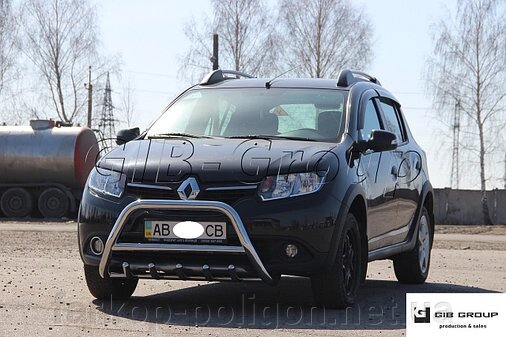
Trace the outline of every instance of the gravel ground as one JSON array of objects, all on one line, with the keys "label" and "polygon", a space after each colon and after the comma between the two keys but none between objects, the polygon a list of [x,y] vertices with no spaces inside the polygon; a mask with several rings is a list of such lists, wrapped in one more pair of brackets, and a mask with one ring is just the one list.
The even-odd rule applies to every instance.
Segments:
[{"label": "gravel ground", "polygon": [[441,226],[437,228],[430,276],[426,284],[414,286],[402,285],[396,282],[391,261],[377,261],[370,264],[366,283],[362,287],[358,303],[347,310],[340,311],[318,309],[313,306],[310,285],[305,278],[284,277],[278,286],[272,287],[259,283],[219,283],[172,281],[141,281],[131,301],[124,302],[96,301],[89,295],[83,278],[82,265],[77,248],[77,240],[74,222],[43,223],[0,222],[0,336],[137,336],[141,335],[156,336],[192,335],[215,336],[400,336],[405,334],[405,294],[409,292],[506,292],[506,227]]}]

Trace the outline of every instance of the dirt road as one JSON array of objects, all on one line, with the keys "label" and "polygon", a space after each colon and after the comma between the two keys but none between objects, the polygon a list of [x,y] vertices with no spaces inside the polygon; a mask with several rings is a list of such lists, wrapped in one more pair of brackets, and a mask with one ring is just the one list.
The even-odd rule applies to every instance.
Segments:
[{"label": "dirt road", "polygon": [[283,278],[277,287],[253,283],[220,283],[169,281],[141,281],[131,301],[123,302],[104,302],[95,300],[89,295],[83,277],[82,266],[77,247],[75,223],[22,223],[0,222],[0,336],[164,336],[187,335],[220,336],[332,336],[340,335],[359,336],[402,336],[405,331],[405,293],[413,292],[506,292],[506,232],[504,228],[476,228],[440,227],[437,231],[430,276],[427,283],[419,286],[407,286],[396,283],[391,261],[378,261],[369,264],[368,279],[362,288],[358,303],[353,307],[343,311],[319,309],[313,306],[309,281],[301,278]]}]

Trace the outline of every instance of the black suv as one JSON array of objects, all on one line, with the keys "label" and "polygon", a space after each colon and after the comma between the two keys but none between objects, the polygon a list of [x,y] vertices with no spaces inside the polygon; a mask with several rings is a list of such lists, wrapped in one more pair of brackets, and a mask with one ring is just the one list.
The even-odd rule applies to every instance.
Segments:
[{"label": "black suv", "polygon": [[88,178],[79,213],[79,243],[87,284],[92,295],[98,298],[128,298],[133,294],[139,278],[222,281],[242,281],[259,280],[274,285],[282,274],[310,277],[316,304],[340,309],[354,302],[360,283],[364,281],[369,260],[393,259],[395,272],[399,282],[422,283],[427,278],[434,230],[433,193],[429,180],[424,152],[413,139],[397,101],[375,78],[361,72],[343,70],[337,79],[256,79],[240,72],[216,70],[177,97],[142,134],[137,128],[118,132],[118,147],[102,157]]}]

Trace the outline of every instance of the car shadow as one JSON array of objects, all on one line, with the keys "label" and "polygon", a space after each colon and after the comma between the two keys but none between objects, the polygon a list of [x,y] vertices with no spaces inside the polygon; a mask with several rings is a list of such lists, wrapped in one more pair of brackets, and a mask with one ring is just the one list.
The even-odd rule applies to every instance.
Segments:
[{"label": "car shadow", "polygon": [[260,283],[210,283],[142,297],[133,297],[126,301],[105,301],[97,300],[93,302],[100,311],[115,316],[157,324],[188,326],[228,327],[232,328],[303,329],[405,329],[405,306],[406,293],[445,293],[496,292],[489,290],[452,284],[436,283],[427,283],[420,285],[404,285],[395,281],[369,280],[361,287],[357,303],[343,310],[335,310],[314,306],[310,281],[304,278],[283,277],[277,286],[273,287]]}]

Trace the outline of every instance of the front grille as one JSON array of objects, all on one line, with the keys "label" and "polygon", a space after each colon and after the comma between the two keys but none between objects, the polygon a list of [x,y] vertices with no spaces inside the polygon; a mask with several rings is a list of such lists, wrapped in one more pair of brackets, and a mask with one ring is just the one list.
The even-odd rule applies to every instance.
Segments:
[{"label": "front grille", "polygon": [[197,196],[197,200],[203,200],[218,201],[226,203],[230,205],[233,205],[239,201],[245,198],[250,198],[255,197],[256,189],[240,189],[236,190],[204,190]]},{"label": "front grille", "polygon": [[166,190],[147,187],[129,186],[127,185],[126,189],[127,193],[132,194],[141,199],[153,199],[174,200],[179,200],[179,198],[176,190]]},{"label": "front grille", "polygon": [[[220,201],[232,206],[242,199],[255,197],[256,193],[256,189],[242,189],[239,186],[238,189],[214,190],[209,190],[203,189],[197,196],[196,200]],[[176,189],[168,190],[157,189],[148,187],[145,188],[137,186],[127,186],[127,192],[134,195],[140,199],[152,199],[175,200],[180,200]]]}]

